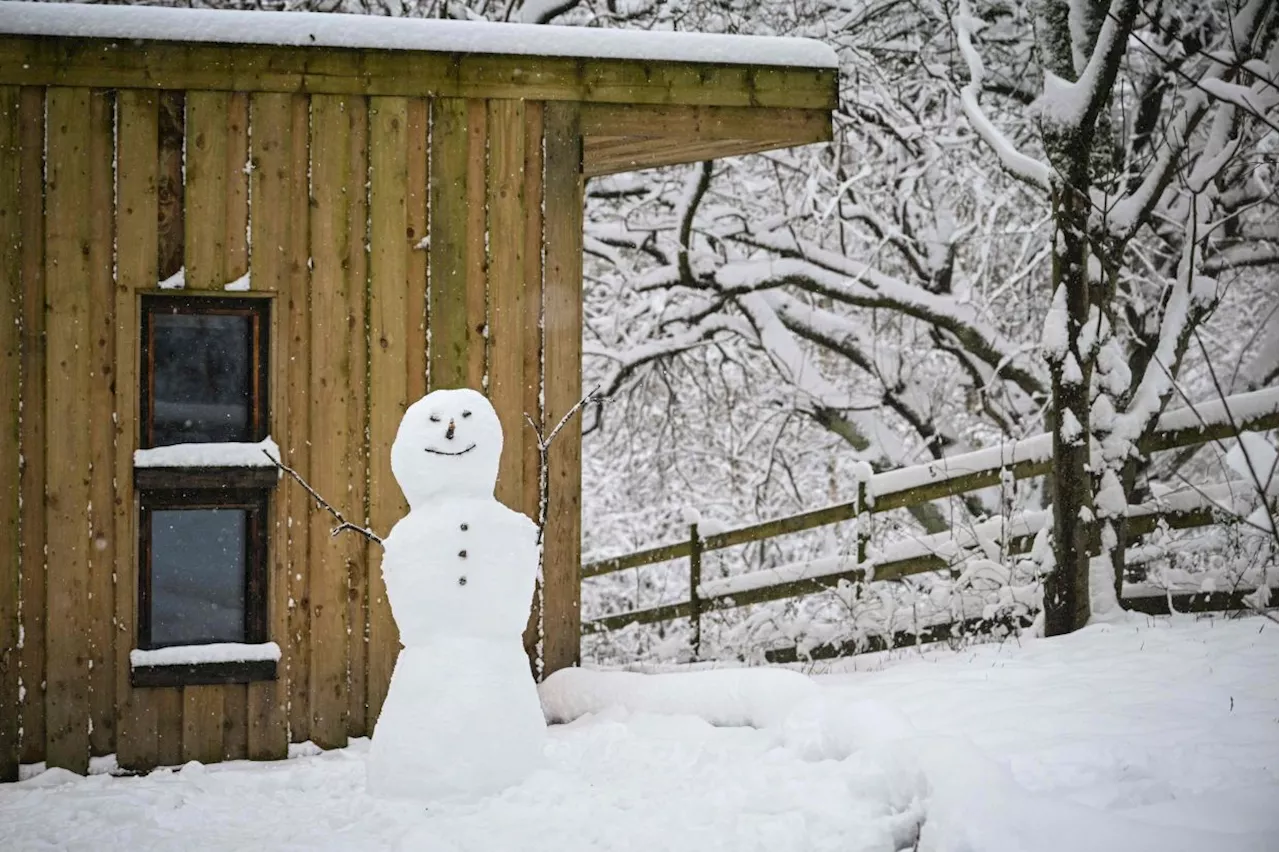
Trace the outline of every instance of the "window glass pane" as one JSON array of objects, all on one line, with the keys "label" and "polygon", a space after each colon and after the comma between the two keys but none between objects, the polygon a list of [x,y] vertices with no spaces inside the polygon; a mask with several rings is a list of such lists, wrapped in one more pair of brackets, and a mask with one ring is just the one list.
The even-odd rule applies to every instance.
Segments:
[{"label": "window glass pane", "polygon": [[178,443],[244,441],[251,440],[252,376],[252,318],[245,315],[173,313],[157,311],[153,314],[154,414],[154,446]]},{"label": "window glass pane", "polygon": [[243,509],[194,509],[190,510],[152,510],[151,515],[151,645],[156,646],[217,641],[245,641],[245,560],[248,511]]}]

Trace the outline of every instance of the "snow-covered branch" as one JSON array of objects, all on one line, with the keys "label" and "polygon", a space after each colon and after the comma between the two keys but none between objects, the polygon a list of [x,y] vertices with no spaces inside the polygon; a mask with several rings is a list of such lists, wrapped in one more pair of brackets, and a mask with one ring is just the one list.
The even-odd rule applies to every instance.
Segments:
[{"label": "snow-covered branch", "polygon": [[1052,172],[1047,164],[1018,150],[1012,141],[996,127],[983,110],[979,101],[984,85],[986,71],[982,59],[973,44],[972,35],[983,23],[971,15],[968,3],[961,1],[959,13],[953,20],[955,35],[969,72],[969,81],[961,90],[961,100],[966,117],[980,137],[996,155],[1002,167],[1010,174],[1037,188],[1048,190],[1052,184]]}]

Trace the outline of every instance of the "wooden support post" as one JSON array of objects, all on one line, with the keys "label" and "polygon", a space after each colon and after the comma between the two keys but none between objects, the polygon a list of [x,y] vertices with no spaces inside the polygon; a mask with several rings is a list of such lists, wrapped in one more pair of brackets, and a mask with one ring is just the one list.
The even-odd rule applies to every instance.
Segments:
[{"label": "wooden support post", "polygon": [[866,503],[866,492],[867,484],[865,480],[858,480],[855,498],[855,547],[857,565],[860,569],[866,559],[867,543],[870,536],[870,523],[871,515]]},{"label": "wooden support post", "polygon": [[700,655],[701,637],[701,619],[702,603],[699,591],[701,576],[702,542],[698,532],[698,524],[690,524],[690,609],[691,643],[693,655],[695,659]]},{"label": "wooden support post", "polygon": [[19,118],[20,90],[14,86],[0,88],[0,782],[18,781],[20,750],[20,682],[19,678],[20,598],[20,436],[21,422],[19,414],[22,316],[21,269],[21,183],[20,179],[21,141]]},{"label": "wooden support post", "polygon": [[[544,109],[544,183],[543,362],[544,422],[549,427],[581,400],[583,183],[578,104],[549,102]],[[544,567],[542,593],[544,674],[578,664],[580,655],[581,511],[581,422],[569,424],[550,446],[547,453],[546,526],[543,539]]]}]

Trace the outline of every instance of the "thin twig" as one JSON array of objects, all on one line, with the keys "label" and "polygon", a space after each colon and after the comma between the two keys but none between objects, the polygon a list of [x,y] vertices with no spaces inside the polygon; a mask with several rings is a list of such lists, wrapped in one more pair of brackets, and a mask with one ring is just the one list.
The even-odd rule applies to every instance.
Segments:
[{"label": "thin twig", "polygon": [[331,514],[340,524],[331,531],[331,536],[335,536],[344,531],[353,531],[361,534],[372,541],[382,545],[384,540],[369,529],[347,521],[343,515],[327,501],[294,469],[284,464],[267,450],[263,449],[263,453],[277,468],[286,473],[302,486],[316,501],[319,506]]},{"label": "thin twig", "polygon": [[546,523],[549,478],[548,474],[547,453],[551,444],[574,415],[590,403],[603,401],[599,394],[600,386],[598,385],[586,394],[565,413],[550,432],[546,436],[529,413],[525,412],[525,420],[533,430],[537,439],[537,447],[539,455],[539,486],[540,492],[537,543],[541,546]]}]

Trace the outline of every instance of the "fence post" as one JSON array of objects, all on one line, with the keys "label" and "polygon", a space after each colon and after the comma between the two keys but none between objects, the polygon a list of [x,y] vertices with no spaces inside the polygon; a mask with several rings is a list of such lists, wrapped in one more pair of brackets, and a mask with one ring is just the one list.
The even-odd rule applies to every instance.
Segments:
[{"label": "fence post", "polygon": [[690,524],[690,618],[692,650],[695,659],[700,655],[701,629],[700,622],[702,603],[698,590],[701,580],[701,568],[702,544],[698,531],[698,524]]},{"label": "fence post", "polygon": [[869,537],[869,529],[864,529],[864,515],[865,517],[865,526],[869,526],[870,516],[866,506],[866,480],[861,478],[857,481],[855,498],[856,504],[855,527],[855,550],[857,563],[860,569],[866,559],[867,541]]}]

